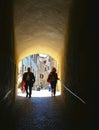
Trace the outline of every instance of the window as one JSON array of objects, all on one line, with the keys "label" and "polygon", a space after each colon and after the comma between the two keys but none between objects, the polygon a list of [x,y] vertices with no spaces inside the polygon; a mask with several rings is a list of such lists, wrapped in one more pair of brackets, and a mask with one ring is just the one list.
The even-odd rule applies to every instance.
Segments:
[{"label": "window", "polygon": [[40,74],[40,78],[42,78],[43,80],[44,76],[43,74],[42,74]]}]

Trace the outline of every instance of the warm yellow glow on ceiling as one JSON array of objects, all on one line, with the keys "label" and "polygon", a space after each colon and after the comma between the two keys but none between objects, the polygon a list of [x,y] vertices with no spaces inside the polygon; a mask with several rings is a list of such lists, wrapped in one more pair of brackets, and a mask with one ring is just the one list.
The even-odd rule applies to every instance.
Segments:
[{"label": "warm yellow glow on ceiling", "polygon": [[18,62],[23,59],[23,58],[32,54],[44,54],[49,55],[54,58],[58,63],[60,59],[63,52],[63,45],[64,47],[62,40],[60,44],[60,40],[56,42],[54,41],[52,41],[48,39],[48,40],[41,39],[37,40],[39,39],[32,41],[24,41],[24,43],[16,44],[16,55],[17,55],[16,59],[17,57],[16,61]]}]

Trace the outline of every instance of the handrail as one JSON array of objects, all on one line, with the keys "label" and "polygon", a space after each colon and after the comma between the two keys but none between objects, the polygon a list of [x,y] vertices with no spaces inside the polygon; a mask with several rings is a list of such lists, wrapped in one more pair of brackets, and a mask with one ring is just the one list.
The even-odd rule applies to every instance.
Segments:
[{"label": "handrail", "polygon": [[65,89],[78,99],[84,104],[86,104],[86,102],[74,93],[68,88],[64,85],[64,83],[60,80]]}]

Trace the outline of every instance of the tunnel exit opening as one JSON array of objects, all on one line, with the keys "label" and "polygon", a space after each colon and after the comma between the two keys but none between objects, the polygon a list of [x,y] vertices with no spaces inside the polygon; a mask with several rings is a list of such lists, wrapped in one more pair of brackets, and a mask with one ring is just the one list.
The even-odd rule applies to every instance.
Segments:
[{"label": "tunnel exit opening", "polygon": [[[51,93],[51,87],[49,83],[47,81],[48,76],[51,71],[53,67],[55,67],[57,71],[57,74],[59,74],[59,66],[56,60],[52,57],[48,55],[44,54],[34,54],[30,55],[26,57],[24,57],[21,61],[20,60],[18,64],[17,81],[17,95],[20,96],[25,97],[26,95],[25,87],[23,82],[22,81],[22,77],[24,72],[26,72],[28,67],[32,68],[31,69],[31,72],[33,72],[35,76],[35,80],[36,79],[34,84],[32,88],[32,93],[31,97],[43,97],[52,96]],[[56,96],[61,95],[60,86],[58,81],[56,88]]]}]

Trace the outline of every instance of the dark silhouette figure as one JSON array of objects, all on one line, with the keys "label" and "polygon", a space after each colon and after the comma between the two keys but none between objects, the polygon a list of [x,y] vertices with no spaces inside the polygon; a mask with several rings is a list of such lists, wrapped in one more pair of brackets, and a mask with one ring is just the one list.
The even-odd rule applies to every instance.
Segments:
[{"label": "dark silhouette figure", "polygon": [[[30,68],[29,66],[27,70],[29,70],[23,74],[23,81],[25,82],[26,96],[27,98],[29,94],[29,98],[31,98],[31,96],[32,92],[31,94],[33,85],[35,82],[35,77],[33,72],[30,72]],[[28,93],[28,89],[29,87],[29,91]]]},{"label": "dark silhouette figure", "polygon": [[51,86],[51,91],[52,95],[54,95],[55,97],[56,92],[56,88],[57,80],[59,80],[58,75],[56,72],[56,68],[54,67],[53,66],[52,70],[48,76],[47,82],[49,82]]}]

